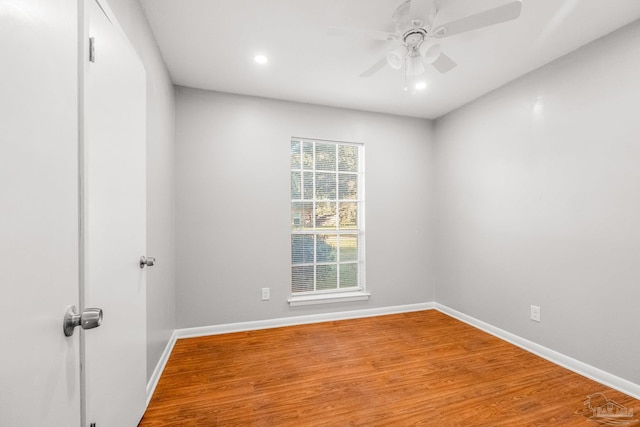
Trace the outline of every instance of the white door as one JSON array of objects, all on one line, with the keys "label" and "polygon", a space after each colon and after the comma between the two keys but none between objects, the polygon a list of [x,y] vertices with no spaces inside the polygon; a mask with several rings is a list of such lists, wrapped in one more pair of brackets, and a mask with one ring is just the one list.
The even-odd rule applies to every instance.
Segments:
[{"label": "white door", "polygon": [[0,288],[2,293],[0,302],[0,426],[80,426],[79,346],[78,334],[68,338],[63,335],[62,320],[66,307],[78,304],[79,281],[78,268],[79,249],[78,212],[77,3],[67,0],[0,0]]},{"label": "white door", "polygon": [[142,63],[119,28],[106,3],[89,0],[85,2],[88,34],[94,41],[94,62],[90,62],[88,55],[84,58],[84,217],[84,306],[102,308],[104,315],[102,325],[95,329],[83,331],[83,351],[85,388],[84,427],[94,423],[97,427],[136,426],[143,415],[146,399],[146,269],[141,269],[139,259],[146,253],[146,75]]}]

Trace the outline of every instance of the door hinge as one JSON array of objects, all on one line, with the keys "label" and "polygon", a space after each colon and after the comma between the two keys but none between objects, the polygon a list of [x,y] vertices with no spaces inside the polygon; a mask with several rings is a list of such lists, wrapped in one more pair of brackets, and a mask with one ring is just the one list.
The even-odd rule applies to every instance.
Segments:
[{"label": "door hinge", "polygon": [[96,427],[96,423],[90,423],[90,427]]},{"label": "door hinge", "polygon": [[89,61],[95,63],[95,39],[94,37],[90,37],[89,40]]}]

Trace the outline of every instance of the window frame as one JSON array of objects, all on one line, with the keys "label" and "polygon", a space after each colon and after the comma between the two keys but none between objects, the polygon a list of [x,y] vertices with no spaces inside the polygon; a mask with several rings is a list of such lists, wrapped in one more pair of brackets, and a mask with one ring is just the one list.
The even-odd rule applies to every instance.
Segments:
[{"label": "window frame", "polygon": [[[304,172],[313,172],[313,198],[304,198],[304,191],[302,182],[300,183],[301,193],[299,199],[294,199],[291,190],[289,195],[290,205],[290,243],[298,235],[313,235],[313,262],[293,263],[293,254],[290,252],[290,280],[289,287],[291,296],[288,300],[290,306],[365,300],[371,295],[366,291],[365,268],[365,147],[362,143],[299,137],[294,136],[289,139],[290,177],[290,184],[293,184],[294,172],[298,172],[301,180]],[[316,199],[316,173],[327,173],[327,170],[318,169],[315,161],[316,151],[316,144],[333,144],[336,148],[336,166],[335,171],[329,171],[336,174],[336,189],[335,199]],[[355,235],[357,240],[357,255],[355,261],[345,261],[341,262],[338,254],[336,254],[336,261],[318,262],[317,245],[317,239],[319,235],[339,236],[344,235]],[[293,266],[314,266],[314,290],[308,291],[294,292],[293,285]],[[312,203],[312,230],[296,230],[293,226],[293,203]],[[336,228],[317,228],[316,217],[316,204],[321,202],[336,203]],[[341,146],[358,147],[358,163],[356,172],[344,171],[339,171],[338,155]],[[328,289],[317,289],[317,275],[316,270],[318,265],[337,265],[336,288]],[[357,203],[357,226],[353,229],[339,229],[340,216],[339,203]],[[356,175],[358,180],[357,199],[340,199],[340,173]],[[341,264],[357,264],[357,285],[341,289],[339,272]],[[305,169],[303,155],[304,143],[312,143],[313,163],[311,169]],[[299,168],[294,169],[291,160],[291,147],[294,142],[299,142],[301,155]]]}]

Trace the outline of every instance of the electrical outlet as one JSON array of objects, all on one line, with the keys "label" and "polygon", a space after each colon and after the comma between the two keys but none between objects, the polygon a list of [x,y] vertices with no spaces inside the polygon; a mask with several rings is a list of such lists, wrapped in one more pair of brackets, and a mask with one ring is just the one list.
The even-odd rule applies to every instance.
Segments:
[{"label": "electrical outlet", "polygon": [[539,306],[530,305],[530,316],[531,320],[538,322],[541,322],[541,310]]},{"label": "electrical outlet", "polygon": [[270,288],[262,288],[262,300],[265,301],[270,300]]}]

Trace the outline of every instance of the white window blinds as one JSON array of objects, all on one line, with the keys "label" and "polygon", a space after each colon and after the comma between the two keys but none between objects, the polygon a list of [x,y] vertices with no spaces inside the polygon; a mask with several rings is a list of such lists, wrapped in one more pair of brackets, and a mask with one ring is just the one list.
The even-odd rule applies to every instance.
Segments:
[{"label": "white window blinds", "polygon": [[359,144],[292,138],[291,143],[291,289],[293,294],[321,293],[364,289],[364,163],[363,146]]}]

